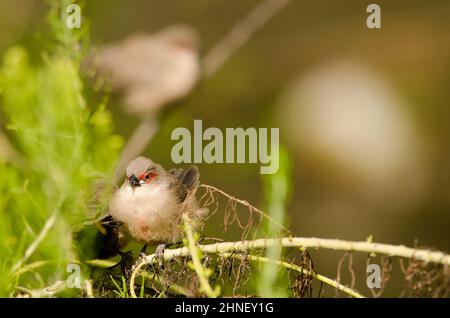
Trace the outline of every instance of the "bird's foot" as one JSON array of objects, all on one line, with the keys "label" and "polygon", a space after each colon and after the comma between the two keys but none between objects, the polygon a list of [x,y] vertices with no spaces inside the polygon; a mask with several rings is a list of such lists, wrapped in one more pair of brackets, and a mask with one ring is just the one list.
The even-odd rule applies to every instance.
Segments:
[{"label": "bird's foot", "polygon": [[165,244],[159,244],[156,249],[155,253],[155,257],[158,261],[160,266],[163,266],[164,255],[166,246]]}]

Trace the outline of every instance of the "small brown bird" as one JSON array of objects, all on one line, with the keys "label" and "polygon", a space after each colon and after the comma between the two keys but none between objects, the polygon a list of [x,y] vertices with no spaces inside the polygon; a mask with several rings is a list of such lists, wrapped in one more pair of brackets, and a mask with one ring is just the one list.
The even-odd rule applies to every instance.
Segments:
[{"label": "small brown bird", "polygon": [[158,32],[151,34],[138,33],[130,36],[120,42],[107,45],[98,52],[93,62],[98,73],[106,75],[112,86],[113,91],[122,93],[126,111],[132,114],[141,115],[145,114],[155,115],[165,106],[184,97],[192,91],[200,76],[199,47],[200,40],[197,31],[188,25],[177,24],[168,27]]},{"label": "small brown bird", "polygon": [[183,231],[181,227],[182,216],[185,212],[192,221],[194,228],[198,229],[202,224],[208,210],[199,206],[195,194],[199,181],[199,171],[195,165],[185,170],[180,168],[167,171],[160,165],[145,157],[140,156],[129,163],[126,170],[126,179],[122,186],[114,192],[109,205],[109,214],[101,221],[108,233],[108,238],[105,244],[106,254],[113,255],[126,245],[129,241],[133,240],[147,244],[173,243],[181,238]]}]

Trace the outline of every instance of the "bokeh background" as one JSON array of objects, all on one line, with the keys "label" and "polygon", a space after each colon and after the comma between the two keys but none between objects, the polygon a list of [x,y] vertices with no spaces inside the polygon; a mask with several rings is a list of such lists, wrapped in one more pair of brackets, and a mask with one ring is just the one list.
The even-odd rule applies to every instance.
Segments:
[{"label": "bokeh background", "polygon": [[[177,127],[192,128],[194,119],[203,119],[203,127],[280,127],[281,141],[293,158],[295,183],[287,215],[289,227],[295,235],[352,240],[364,240],[372,234],[374,241],[394,244],[417,245],[449,251],[450,247],[450,16],[450,2],[446,0],[414,1],[376,1],[381,7],[382,29],[371,30],[366,27],[366,6],[373,1],[308,1],[294,0],[263,27],[210,78],[202,82],[165,117],[157,133],[145,151],[146,155],[167,167],[174,166],[169,155],[174,142],[170,140],[170,132]],[[122,39],[136,32],[155,32],[173,23],[186,22],[197,29],[201,38],[201,56],[210,50],[258,1],[216,0],[125,1],[115,0],[89,0],[82,13],[90,22],[91,46],[96,47]],[[40,60],[42,34],[35,32],[43,26],[48,8],[45,2],[34,0],[0,0],[0,56],[10,46],[20,44],[30,48],[33,60]],[[264,208],[261,178],[258,165],[224,164],[200,164],[201,180]],[[122,111],[120,98],[113,95],[110,104],[113,111],[116,132],[126,137],[131,135],[140,120]],[[313,255],[317,271],[332,276],[336,274],[336,263],[343,254],[318,252]],[[205,231],[207,235],[238,239],[232,232],[224,235],[214,223],[221,223],[221,216],[210,219]],[[356,260],[357,272],[364,273],[365,255]],[[402,283],[400,277],[387,288],[387,295]],[[357,286],[364,286],[364,280],[359,279]]]}]

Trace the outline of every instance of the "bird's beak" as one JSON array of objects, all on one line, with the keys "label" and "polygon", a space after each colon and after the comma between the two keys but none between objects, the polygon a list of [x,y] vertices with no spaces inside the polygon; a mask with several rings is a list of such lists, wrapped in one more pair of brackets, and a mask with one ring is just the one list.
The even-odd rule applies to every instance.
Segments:
[{"label": "bird's beak", "polygon": [[129,182],[132,187],[137,187],[141,186],[141,185],[138,178],[134,175],[131,175],[129,178]]}]

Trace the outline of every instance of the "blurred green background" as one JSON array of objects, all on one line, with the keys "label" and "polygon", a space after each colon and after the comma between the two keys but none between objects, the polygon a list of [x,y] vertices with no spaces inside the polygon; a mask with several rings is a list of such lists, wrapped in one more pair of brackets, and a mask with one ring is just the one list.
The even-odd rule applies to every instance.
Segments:
[{"label": "blurred green background", "polygon": [[[203,82],[165,118],[161,128],[144,153],[167,168],[172,167],[170,133],[176,127],[192,128],[194,119],[203,119],[203,127],[279,127],[281,139],[294,160],[295,184],[287,216],[290,228],[295,235],[352,240],[364,240],[371,234],[377,242],[433,247],[442,250],[450,250],[450,23],[450,2],[446,0],[414,1],[376,1],[381,6],[382,29],[372,31],[366,27],[366,7],[371,1],[305,1],[295,0],[271,20],[225,63],[213,77]],[[154,32],[172,23],[183,22],[193,25],[201,35],[201,55],[209,51],[258,1],[219,0],[165,1],[133,0],[88,0],[83,12],[90,22],[91,46],[98,46],[121,39],[137,31]],[[40,60],[42,28],[48,8],[42,0],[0,0],[0,56],[10,46],[20,44],[30,48],[33,60]],[[258,165],[224,164],[199,164],[202,181],[263,207],[263,194]],[[137,119],[122,112],[119,99],[114,96],[110,102],[117,134],[129,137],[138,123]],[[335,277],[337,262],[342,254],[330,252],[313,253],[317,271]],[[222,215],[217,215],[209,221],[205,232],[207,236],[224,237],[220,225]],[[365,261],[363,256],[356,270],[363,274]],[[225,239],[239,239],[238,235],[229,232]],[[360,278],[357,286],[363,286],[364,280]]]}]

